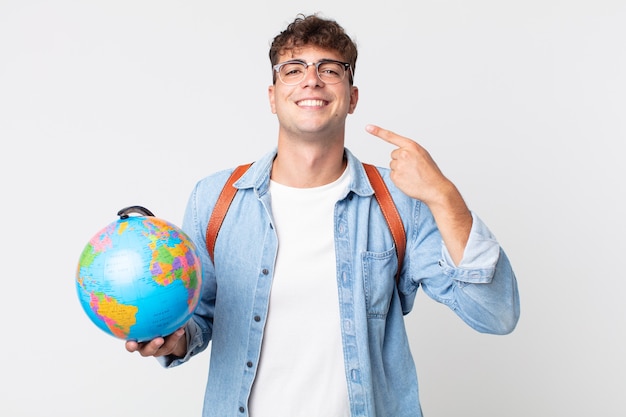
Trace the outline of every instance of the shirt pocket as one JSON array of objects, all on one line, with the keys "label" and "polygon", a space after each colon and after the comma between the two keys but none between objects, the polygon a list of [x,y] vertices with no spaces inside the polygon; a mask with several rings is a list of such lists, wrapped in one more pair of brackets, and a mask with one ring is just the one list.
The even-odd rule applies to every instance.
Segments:
[{"label": "shirt pocket", "polygon": [[362,254],[362,264],[365,296],[367,313],[368,318],[385,319],[388,312],[393,294],[395,283],[395,274],[397,267],[397,261],[395,248],[384,252],[371,252],[367,251]]}]

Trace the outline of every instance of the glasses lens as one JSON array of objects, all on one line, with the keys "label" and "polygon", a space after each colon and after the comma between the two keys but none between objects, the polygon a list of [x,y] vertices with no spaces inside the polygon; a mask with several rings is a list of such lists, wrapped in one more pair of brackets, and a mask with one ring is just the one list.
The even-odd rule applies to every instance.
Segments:
[{"label": "glasses lens", "polygon": [[323,62],[319,64],[317,71],[319,78],[325,82],[331,84],[340,83],[338,82],[342,81],[345,75],[345,68],[343,64],[335,62]]},{"label": "glasses lens", "polygon": [[298,62],[287,62],[280,67],[279,74],[281,81],[289,85],[293,85],[299,83],[305,76],[307,68],[305,64]]}]

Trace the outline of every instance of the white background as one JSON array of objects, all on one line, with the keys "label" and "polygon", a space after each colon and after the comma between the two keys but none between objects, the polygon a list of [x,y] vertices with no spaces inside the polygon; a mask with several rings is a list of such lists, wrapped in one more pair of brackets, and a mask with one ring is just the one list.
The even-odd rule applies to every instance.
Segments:
[{"label": "white background", "polygon": [[407,322],[420,379],[425,416],[626,416],[625,306],[623,149],[626,135],[626,2],[605,0],[347,1],[93,1],[0,0],[1,262],[0,416],[200,416],[209,352],[180,368],[165,371],[153,360],[126,353],[122,342],[97,329],[87,318],[77,300],[74,279],[79,254],[92,235],[117,218],[116,212],[127,205],[143,205],[170,222],[180,225],[189,192],[197,180],[214,171],[256,159],[275,145],[277,124],[266,99],[271,73],[267,52],[272,38],[300,12],[318,12],[338,20],[359,45],[356,79],[361,102],[348,120],[347,146],[363,160],[385,165],[392,147],[363,132],[366,123],[375,123],[421,142],[500,240],[515,267],[521,292],[522,316],[515,332],[506,336],[480,335],[462,323],[452,312],[421,294]]}]

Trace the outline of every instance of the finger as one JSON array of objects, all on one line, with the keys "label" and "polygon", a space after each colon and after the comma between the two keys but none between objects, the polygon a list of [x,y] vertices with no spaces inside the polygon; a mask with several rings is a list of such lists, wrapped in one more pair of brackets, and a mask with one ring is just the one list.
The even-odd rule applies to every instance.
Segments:
[{"label": "finger", "polygon": [[127,351],[132,353],[138,350],[139,348],[138,342],[130,340],[125,343],[125,346]]},{"label": "finger", "polygon": [[172,334],[175,336],[175,342],[173,343],[177,343],[180,338],[184,335],[185,335],[185,327],[182,327],[178,329]]},{"label": "finger", "polygon": [[179,328],[173,333],[167,337],[165,338],[165,342],[161,347],[161,349],[169,351],[175,350],[174,349],[183,335],[185,334],[185,332],[184,328]]},{"label": "finger", "polygon": [[158,337],[151,340],[140,344],[138,352],[139,352],[141,356],[147,357],[150,356],[154,356],[160,348],[164,345],[165,341],[162,337]]},{"label": "finger", "polygon": [[391,131],[369,123],[366,127],[366,131],[371,134],[380,138],[387,142],[400,147],[413,143],[411,139],[401,136]]}]

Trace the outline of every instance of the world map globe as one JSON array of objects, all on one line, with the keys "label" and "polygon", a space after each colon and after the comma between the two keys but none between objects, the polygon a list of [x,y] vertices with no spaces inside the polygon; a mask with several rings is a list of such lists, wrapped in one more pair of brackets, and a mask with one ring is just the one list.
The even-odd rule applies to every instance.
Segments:
[{"label": "world map globe", "polygon": [[156,217],[148,210],[140,206],[132,206],[118,211],[120,219],[109,224],[91,238],[80,255],[76,275],[76,286],[79,301],[87,315],[96,326],[116,338],[141,342],[169,335],[186,323],[197,308],[202,280],[201,265],[195,245],[185,233],[172,223]]}]

